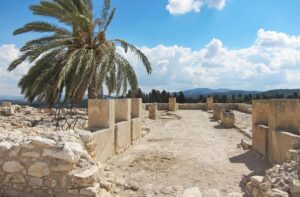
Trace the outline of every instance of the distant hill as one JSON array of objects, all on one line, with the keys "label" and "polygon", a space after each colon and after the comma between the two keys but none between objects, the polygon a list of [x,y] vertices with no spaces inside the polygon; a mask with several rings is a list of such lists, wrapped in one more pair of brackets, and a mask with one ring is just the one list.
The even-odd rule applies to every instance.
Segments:
[{"label": "distant hill", "polygon": [[194,89],[182,91],[183,92],[185,96],[190,97],[195,97],[201,95],[205,96],[209,96],[213,95],[220,94],[228,96],[232,96],[233,95],[237,96],[240,94],[243,96],[249,94],[256,95],[262,92],[257,91],[253,91],[239,90],[221,89],[217,89],[201,88],[196,88],[198,89]]}]

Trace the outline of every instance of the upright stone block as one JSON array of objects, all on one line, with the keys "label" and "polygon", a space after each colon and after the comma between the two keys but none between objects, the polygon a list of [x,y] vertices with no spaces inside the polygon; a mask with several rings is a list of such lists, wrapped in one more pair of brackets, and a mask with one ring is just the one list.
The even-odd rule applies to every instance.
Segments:
[{"label": "upright stone block", "polygon": [[130,121],[131,117],[131,99],[116,99],[115,102],[115,122]]},{"label": "upright stone block", "polygon": [[149,107],[149,119],[153,119],[154,120],[158,119],[157,110],[157,103],[153,103],[155,104],[151,104]]},{"label": "upright stone block", "polygon": [[142,129],[142,125],[141,118],[140,118],[142,115],[142,99],[138,98],[133,98],[131,101],[131,136],[131,144],[135,140],[141,136]]},{"label": "upright stone block", "polygon": [[131,143],[131,99],[117,99],[116,101],[115,114],[116,112],[115,123],[116,121],[115,130],[115,152],[118,154],[124,151]]},{"label": "upright stone block", "polygon": [[134,98],[132,99],[131,100],[131,116],[132,120],[134,118],[138,118],[142,116],[142,99],[140,98]]},{"label": "upright stone block", "polygon": [[299,140],[300,116],[300,100],[296,99],[275,99],[269,101],[268,126],[269,124],[269,148],[268,152],[269,156],[269,161],[271,162],[282,163],[286,161],[288,157],[287,157],[289,149],[292,149],[300,143]]},{"label": "upright stone block", "polygon": [[178,109],[177,106],[176,102],[176,98],[169,98],[169,111],[176,111]]},{"label": "upright stone block", "polygon": [[208,110],[212,110],[213,108],[213,97],[207,97],[206,100],[206,109]]},{"label": "upright stone block", "polygon": [[88,125],[90,129],[94,130],[105,129],[109,128],[114,129],[115,121],[115,102],[114,100],[94,99],[90,99],[88,102]]},{"label": "upright stone block", "polygon": [[223,127],[228,128],[232,128],[234,127],[235,119],[234,113],[230,111],[224,110],[222,110],[221,115],[221,123]]}]

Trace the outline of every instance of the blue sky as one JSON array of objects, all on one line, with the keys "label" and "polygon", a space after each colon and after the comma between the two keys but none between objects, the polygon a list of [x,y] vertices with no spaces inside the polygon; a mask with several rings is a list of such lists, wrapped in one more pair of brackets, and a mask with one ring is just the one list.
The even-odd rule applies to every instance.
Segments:
[{"label": "blue sky", "polygon": [[[275,88],[294,88],[299,87],[297,79],[300,74],[299,45],[298,41],[300,33],[300,0],[294,0],[112,0],[113,5],[117,8],[117,13],[107,35],[112,38],[120,37],[142,48],[149,57],[155,69],[152,76],[147,76],[136,60],[128,53],[128,57],[135,66],[139,79],[140,86],[147,91],[153,88],[166,89],[172,91],[200,87],[264,90]],[[0,25],[0,75],[2,79],[0,87],[0,94],[4,94],[7,89],[9,94],[19,94],[16,85],[17,81],[29,65],[24,65],[15,75],[4,73],[9,61],[19,54],[18,49],[28,40],[38,36],[38,34],[27,34],[19,36],[12,36],[13,31],[27,22],[44,19],[32,15],[28,8],[32,4],[38,3],[40,0],[1,0]],[[96,0],[95,10],[100,10],[102,0]],[[3,55],[8,51],[15,54],[8,58]],[[271,48],[268,42],[272,42]],[[286,60],[282,57],[290,57]]]}]

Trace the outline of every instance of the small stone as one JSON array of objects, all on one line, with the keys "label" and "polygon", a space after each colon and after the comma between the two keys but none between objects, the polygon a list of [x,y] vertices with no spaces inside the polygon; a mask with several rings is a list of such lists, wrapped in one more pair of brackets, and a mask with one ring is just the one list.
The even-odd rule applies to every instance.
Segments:
[{"label": "small stone", "polygon": [[36,152],[24,152],[26,153],[22,153],[22,157],[35,158],[39,158],[40,156],[40,154]]},{"label": "small stone", "polygon": [[12,173],[20,171],[24,169],[24,168],[19,162],[15,161],[8,161],[4,163],[2,167],[3,171],[10,173]]},{"label": "small stone", "polygon": [[54,179],[50,178],[46,178],[44,182],[46,186],[51,187],[49,188],[53,188],[57,185],[57,181]]},{"label": "small stone", "polygon": [[5,176],[4,182],[9,183],[25,183],[25,180],[23,176],[22,175],[18,175],[8,174]]},{"label": "small stone", "polygon": [[33,177],[34,178],[30,178],[29,185],[32,186],[36,186],[40,187],[43,186],[43,180],[41,178],[37,178]]},{"label": "small stone", "polygon": [[72,183],[79,186],[90,186],[95,182],[97,177],[98,177],[98,167],[95,165],[94,165],[90,167],[85,169],[74,173],[72,179]]},{"label": "small stone", "polygon": [[48,176],[50,172],[49,173],[49,169],[47,163],[43,162],[37,162],[35,163],[29,167],[28,172],[29,175],[36,177],[41,177]]},{"label": "small stone", "polygon": [[251,146],[252,142],[248,140],[244,139],[242,139],[241,144],[244,150],[247,150],[251,148]]},{"label": "small stone", "polygon": [[194,188],[189,188],[184,190],[183,195],[182,197],[202,197],[202,195],[198,187],[192,187]]},{"label": "small stone", "polygon": [[262,182],[264,178],[263,176],[252,176],[250,179],[250,180],[253,184],[258,185],[261,183],[262,183]]},{"label": "small stone", "polygon": [[111,191],[112,185],[113,184],[104,180],[101,180],[100,184],[101,188],[105,188],[107,191]]},{"label": "small stone", "polygon": [[17,157],[21,149],[19,146],[13,146],[10,151],[9,156],[12,157]]},{"label": "small stone", "polygon": [[80,190],[78,189],[70,189],[69,188],[68,193],[77,195],[78,193],[79,195]]}]

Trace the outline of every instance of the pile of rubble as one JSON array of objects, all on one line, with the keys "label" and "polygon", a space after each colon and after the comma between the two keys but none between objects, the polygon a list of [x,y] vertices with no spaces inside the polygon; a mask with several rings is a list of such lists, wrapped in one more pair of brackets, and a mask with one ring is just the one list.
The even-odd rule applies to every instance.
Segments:
[{"label": "pile of rubble", "polygon": [[73,123],[76,127],[74,128],[85,128],[87,125],[88,116],[86,109],[77,109],[69,110],[65,108],[61,109],[59,115],[55,118],[54,114],[57,112],[55,109],[40,109],[27,106],[12,105],[9,103],[3,104],[0,107],[0,130],[4,129],[5,130],[9,130],[11,131],[16,129],[36,127],[46,129],[55,129],[58,123],[60,127],[67,127],[68,125]]},{"label": "pile of rubble", "polygon": [[284,163],[281,165],[276,165],[270,169],[266,170],[266,174],[264,177],[260,176],[255,176],[251,177],[249,182],[247,184],[247,188],[250,194],[254,197],[287,197],[289,196],[296,197],[300,196],[300,165],[299,161],[300,151],[291,150],[290,153],[292,158],[291,161]]}]

